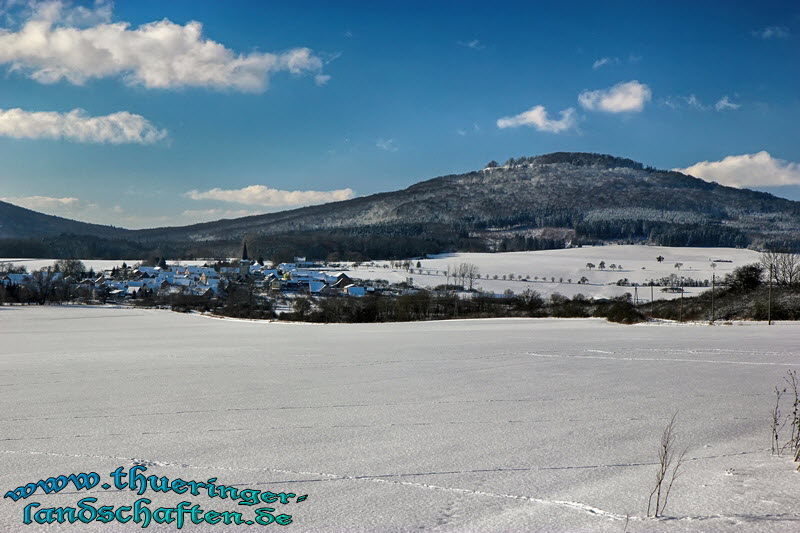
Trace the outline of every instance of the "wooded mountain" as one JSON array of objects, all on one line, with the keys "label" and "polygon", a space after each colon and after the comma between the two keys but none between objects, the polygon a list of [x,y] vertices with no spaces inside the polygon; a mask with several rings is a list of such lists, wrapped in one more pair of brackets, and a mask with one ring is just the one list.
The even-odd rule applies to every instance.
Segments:
[{"label": "wooded mountain", "polygon": [[607,155],[563,152],[508,160],[503,166],[492,162],[487,168],[463,174],[443,176],[415,184],[407,189],[274,213],[177,227],[131,230],[83,223],[46,215],[0,202],[0,254],[8,256],[12,238],[18,246],[37,238],[42,247],[68,242],[75,253],[86,253],[85,242],[95,243],[95,255],[103,246],[192,255],[221,255],[238,247],[244,238],[266,256],[280,250],[313,256],[354,253],[372,257],[377,252],[389,257],[458,249],[518,250],[603,241],[645,242],[676,246],[748,246],[762,248],[797,248],[800,244],[800,203],[768,194],[711,183],[677,172],[656,170],[631,160]]}]

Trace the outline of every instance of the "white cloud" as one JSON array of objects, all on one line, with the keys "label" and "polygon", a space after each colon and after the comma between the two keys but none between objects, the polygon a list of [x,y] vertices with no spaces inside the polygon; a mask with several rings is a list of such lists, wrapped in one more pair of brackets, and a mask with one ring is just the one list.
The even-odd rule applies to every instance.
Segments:
[{"label": "white cloud", "polygon": [[7,202],[39,212],[71,219],[94,223],[126,227],[152,227],[176,222],[175,217],[144,215],[137,209],[135,214],[127,213],[120,204],[109,207],[103,207],[93,202],[74,197],[26,196],[0,198],[0,200]]},{"label": "white cloud", "polygon": [[703,104],[693,93],[688,96],[669,96],[661,100],[661,103],[673,109],[680,109],[686,107],[704,111],[710,109],[710,107]]},{"label": "white cloud", "polygon": [[376,146],[381,149],[386,151],[395,152],[399,150],[394,144],[394,139],[378,139],[376,142]]},{"label": "white cloud", "polygon": [[195,190],[190,191],[185,195],[194,200],[214,200],[247,205],[254,205],[266,207],[276,207],[310,205],[350,199],[354,196],[353,190],[349,188],[329,191],[299,190],[294,191],[280,190],[261,185],[252,185],[241,189],[227,190],[216,188],[203,192]]},{"label": "white cloud", "polygon": [[593,63],[592,68],[596,70],[606,65],[613,64],[618,64],[621,60],[617,57],[603,57],[598,59]]},{"label": "white cloud", "polygon": [[569,108],[560,112],[560,120],[550,119],[544,106],[538,105],[526,111],[514,116],[504,117],[497,120],[497,124],[498,128],[503,128],[516,127],[524,125],[531,126],[540,131],[555,133],[563,132],[575,127],[577,123],[576,113],[574,108]]},{"label": "white cloud", "polygon": [[307,48],[297,48],[277,53],[236,53],[222,44],[204,37],[202,23],[193,20],[182,26],[165,19],[148,23],[135,28],[126,22],[110,22],[111,13],[108,4],[100,4],[94,9],[72,8],[60,0],[35,4],[34,10],[17,31],[0,31],[0,64],[10,64],[11,70],[21,72],[42,83],[55,83],[63,79],[75,84],[81,84],[90,79],[121,75],[127,84],[150,88],[169,89],[187,87],[202,87],[258,92],[266,90],[271,75],[278,72],[288,72],[295,75],[309,73],[315,75],[316,84],[324,84],[330,77],[322,74],[323,60]]},{"label": "white cloud", "polygon": [[87,209],[92,209],[98,207],[94,204],[83,201],[75,197],[60,197],[38,196],[26,196],[22,197],[8,197],[0,198],[0,200],[22,207],[33,210],[66,216],[84,211]]},{"label": "white cloud", "polygon": [[166,138],[167,132],[157,128],[142,116],[123,111],[103,116],[90,117],[82,109],[76,109],[66,113],[52,112],[31,112],[16,108],[6,110],[0,109],[0,135],[21,139],[63,139],[77,142],[122,144],[127,143],[150,144]]},{"label": "white cloud", "polygon": [[688,96],[668,96],[659,102],[673,109],[680,109],[686,107],[702,111],[708,111],[712,109],[719,111],[740,109],[741,105],[732,102],[727,95],[722,96],[713,106],[704,104],[696,95],[692,94]]},{"label": "white cloud", "polygon": [[790,36],[790,32],[787,28],[779,26],[769,26],[759,30],[755,30],[751,32],[752,35],[761,39],[767,40],[774,39],[788,39]]},{"label": "white cloud", "polygon": [[689,96],[685,98],[686,102],[688,106],[700,110],[705,110],[709,108],[699,101],[699,100],[694,94],[690,94]]},{"label": "white cloud", "polygon": [[647,101],[651,99],[651,89],[646,85],[635,80],[617,84],[610,88],[592,91],[587,90],[580,93],[578,100],[582,107],[588,110],[604,111],[612,113],[641,111]]},{"label": "white cloud", "polygon": [[130,212],[118,204],[110,207],[102,207],[95,203],[73,197],[25,196],[0,198],[0,200],[40,212],[44,213],[87,222],[130,228],[149,228],[160,226],[190,224],[226,218],[235,218],[253,215],[262,214],[268,210],[262,209],[215,209],[187,210],[164,215],[143,212],[139,207]]},{"label": "white cloud", "polygon": [[477,50],[481,50],[485,49],[485,45],[479,41],[479,40],[475,39],[467,42],[458,41],[458,45]]},{"label": "white cloud", "polygon": [[757,153],[729,156],[720,161],[703,161],[686,168],[672,169],[709,181],[715,181],[721,184],[735,187],[760,186],[800,185],[800,164],[773,158],[766,150]]},{"label": "white cloud", "polygon": [[718,111],[722,111],[728,109],[735,110],[740,108],[742,106],[739,104],[737,104],[730,101],[728,95],[724,95],[715,105],[715,109]]}]

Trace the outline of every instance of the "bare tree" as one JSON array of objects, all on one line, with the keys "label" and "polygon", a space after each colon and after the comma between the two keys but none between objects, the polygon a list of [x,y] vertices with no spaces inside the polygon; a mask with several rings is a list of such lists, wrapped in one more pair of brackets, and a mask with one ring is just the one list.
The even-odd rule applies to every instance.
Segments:
[{"label": "bare tree", "polygon": [[47,302],[52,300],[59,286],[60,276],[53,272],[51,267],[46,267],[33,272],[25,284],[31,294],[31,299],[40,305],[44,305]]},{"label": "bare tree", "polygon": [[775,404],[770,412],[771,418],[771,453],[774,455],[780,455],[781,451],[781,447],[779,441],[779,435],[781,430],[785,424],[785,420],[782,424],[781,419],[780,404],[782,395],[784,391],[775,386],[774,390],[775,394]]},{"label": "bare tree", "polygon": [[684,448],[680,453],[676,448],[676,421],[677,413],[675,413],[663,432],[658,450],[659,456],[659,466],[656,475],[656,483],[648,498],[647,516],[658,517],[662,515],[667,505],[670,492],[674,482],[680,475],[680,469],[683,464],[688,448]]},{"label": "bare tree", "polygon": [[764,252],[761,257],[761,263],[765,270],[771,273],[775,283],[782,285],[794,285],[800,283],[800,254],[796,253],[768,252]]},{"label": "bare tree", "polygon": [[480,272],[477,266],[471,263],[462,263],[459,267],[458,271],[460,276],[462,280],[463,285],[465,279],[468,283],[469,290],[473,290],[475,280],[480,278]]},{"label": "bare tree", "polygon": [[798,455],[798,450],[800,450],[800,384],[798,380],[796,371],[790,369],[784,379],[787,385],[786,391],[790,393],[792,397],[791,413],[787,417],[791,424],[791,434],[788,442],[784,444],[784,448],[791,448],[796,458]]},{"label": "bare tree", "polygon": [[[83,262],[76,259],[60,259],[53,264],[53,270],[56,272],[60,272],[66,277],[71,277],[76,278],[82,276],[86,273],[86,266]],[[127,268],[126,264],[122,262],[123,268]]]},{"label": "bare tree", "polygon": [[0,261],[0,274],[25,274],[27,271],[26,267],[21,265],[18,266],[13,263],[9,262]]}]

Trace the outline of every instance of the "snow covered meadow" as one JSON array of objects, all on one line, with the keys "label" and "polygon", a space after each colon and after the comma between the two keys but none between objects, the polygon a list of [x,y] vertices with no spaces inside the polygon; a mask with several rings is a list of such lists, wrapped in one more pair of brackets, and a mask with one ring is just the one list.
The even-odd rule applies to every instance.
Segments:
[{"label": "snow covered meadow", "polygon": [[[788,370],[800,367],[800,324],[679,325],[666,323],[625,326],[592,319],[497,319],[407,323],[326,325],[228,320],[144,308],[0,307],[0,485],[2,492],[55,475],[97,471],[105,482],[117,467],[147,466],[146,473],[186,480],[210,480],[229,486],[309,496],[306,502],[268,505],[293,516],[293,531],[623,531],[628,513],[627,531],[702,532],[708,531],[787,532],[800,530],[800,475],[788,457],[771,457],[769,417],[773,388]],[[152,500],[151,507],[171,507],[184,500],[208,509],[240,512],[249,520],[256,510],[229,499],[208,496],[95,488],[87,492],[69,487],[56,494],[37,493],[19,501],[0,499],[0,531],[131,531],[141,529],[139,523],[22,525],[25,506],[35,501],[43,508],[74,507],[80,498],[97,497],[97,505],[128,506],[142,496]],[[690,446],[683,475],[675,482],[664,519],[643,518],[655,475],[658,442],[667,421],[677,411],[679,444]],[[245,527],[188,523],[185,531],[234,531]],[[175,531],[177,526],[152,524],[147,530]]]},{"label": "snow covered meadow", "polygon": [[[729,248],[683,248],[635,245],[607,245],[555,250],[496,253],[467,253],[443,254],[420,260],[420,268],[416,268],[416,261],[412,261],[412,273],[390,268],[391,262],[375,262],[374,266],[365,264],[347,274],[353,278],[384,279],[393,282],[399,282],[411,277],[415,286],[430,287],[446,284],[445,272],[449,267],[452,271],[461,263],[471,263],[478,267],[481,279],[475,281],[475,287],[500,294],[509,289],[518,293],[530,288],[545,296],[558,293],[571,297],[579,293],[595,298],[619,296],[627,292],[634,293],[634,287],[615,285],[620,279],[627,278],[631,284],[645,285],[651,280],[673,275],[700,280],[711,280],[713,274],[720,278],[739,266],[759,261],[760,254],[754,250]],[[676,298],[680,295],[661,292],[657,286],[654,292],[654,299]],[[686,287],[686,296],[694,296],[707,289],[703,287]],[[650,288],[639,287],[639,299],[650,300]],[[583,276],[589,280],[585,285],[577,283]],[[595,264],[595,268],[587,268],[587,263]],[[655,259],[660,256],[665,258],[661,263]],[[601,262],[605,263],[605,269],[598,268]],[[711,265],[717,258],[725,261],[716,263]],[[621,268],[612,269],[611,264]]]},{"label": "snow covered meadow", "polygon": [[[377,261],[365,263],[356,267],[351,263],[343,263],[347,268],[344,272],[353,279],[383,279],[393,283],[405,282],[410,277],[415,286],[430,288],[445,284],[448,280],[444,272],[449,268],[453,270],[461,263],[473,263],[479,270],[480,278],[474,282],[474,287],[498,294],[511,290],[518,294],[530,288],[547,297],[557,292],[570,298],[580,293],[588,297],[606,298],[634,292],[633,286],[616,286],[618,280],[625,278],[632,284],[646,285],[650,279],[658,279],[672,275],[699,280],[711,280],[713,273],[720,279],[739,266],[760,261],[760,253],[749,249],[670,247],[632,245],[607,245],[565,249],[521,252],[440,254],[427,259],[411,260],[413,273],[393,266],[391,261]],[[6,262],[25,266],[30,271],[54,265],[54,259],[22,259],[0,259],[0,263]],[[84,260],[85,265],[98,271],[120,266],[124,261],[112,260]],[[678,298],[680,294],[663,292],[657,286],[653,291],[654,299]],[[650,301],[650,287],[639,287],[638,294],[639,301]],[[685,296],[695,296],[708,288],[702,287],[685,287]],[[179,261],[184,265],[203,265],[205,260]],[[584,284],[576,283],[584,276],[589,280]],[[138,260],[127,260],[128,265],[137,264]],[[724,260],[711,267],[714,259]],[[587,263],[595,264],[595,268],[587,269]],[[655,260],[660,256],[665,257],[661,263]],[[601,261],[606,264],[604,269],[599,268]],[[415,267],[418,260],[421,268]],[[611,264],[620,268],[611,269]]]}]

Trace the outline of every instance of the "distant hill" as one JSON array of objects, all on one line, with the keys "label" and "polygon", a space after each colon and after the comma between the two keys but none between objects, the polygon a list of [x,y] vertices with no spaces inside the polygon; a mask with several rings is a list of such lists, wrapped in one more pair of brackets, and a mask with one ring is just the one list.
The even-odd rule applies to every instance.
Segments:
[{"label": "distant hill", "polygon": [[[606,155],[562,152],[540,156],[511,159],[502,165],[492,162],[487,168],[463,174],[443,176],[415,184],[403,190],[372,195],[344,201],[267,214],[180,227],[128,230],[69,221],[0,203],[0,238],[54,236],[58,231],[107,239],[122,239],[146,247],[173,245],[218,248],[223,242],[231,246],[245,238],[262,243],[268,251],[300,241],[316,242],[332,236],[400,238],[431,241],[427,245],[454,248],[527,249],[599,241],[645,242],[675,246],[797,247],[800,243],[800,203],[768,194],[711,183],[677,172],[657,170],[628,159]],[[333,249],[327,244],[320,252]]]},{"label": "distant hill", "polygon": [[83,235],[89,235],[106,238],[117,238],[132,234],[130,230],[103,225],[81,222],[65,218],[41,213],[5,202],[0,201],[0,239],[17,238],[37,238],[55,236],[63,233]]}]

